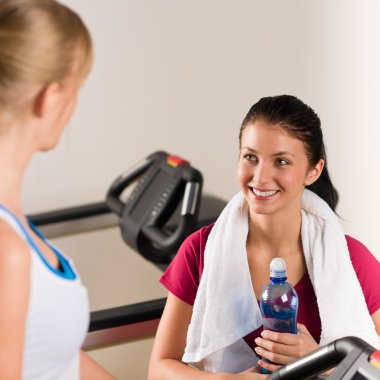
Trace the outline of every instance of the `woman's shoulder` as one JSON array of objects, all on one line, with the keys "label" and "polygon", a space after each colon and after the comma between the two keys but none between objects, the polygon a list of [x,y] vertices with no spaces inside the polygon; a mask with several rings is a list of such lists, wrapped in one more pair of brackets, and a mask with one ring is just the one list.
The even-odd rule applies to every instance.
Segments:
[{"label": "woman's shoulder", "polygon": [[192,233],[184,240],[181,246],[179,251],[183,251],[196,253],[203,252],[209,235],[214,225],[214,223],[204,226]]},{"label": "woman's shoulder", "polygon": [[353,266],[359,278],[366,277],[369,273],[376,274],[376,276],[380,276],[380,263],[378,258],[376,258],[364,244],[358,240],[346,234],[347,245],[351,260]]},{"label": "woman's shoulder", "polygon": [[362,248],[367,249],[364,244],[357,239],[351,236],[346,234],[345,237],[349,248],[357,249],[361,249]]},{"label": "woman's shoulder", "polygon": [[348,249],[351,257],[351,261],[359,258],[361,261],[366,258],[370,259],[372,258],[376,260],[376,259],[369,249],[360,241],[357,239],[349,235],[345,235],[346,240]]},{"label": "woman's shoulder", "polygon": [[365,245],[358,240],[350,236],[346,236],[347,244],[352,264],[362,288],[366,301],[368,309],[371,315],[380,308],[380,288],[378,285],[378,280],[380,276],[380,262],[370,251]]},{"label": "woman's shoulder", "polygon": [[189,237],[193,236],[194,237],[203,237],[207,238],[210,233],[212,229],[215,224],[215,222],[214,222],[210,224],[209,224],[198,229],[196,231],[189,235]]},{"label": "woman's shoulder", "polygon": [[8,268],[17,269],[28,268],[30,263],[29,249],[27,244],[12,227],[4,220],[0,219],[0,266],[2,271]]}]

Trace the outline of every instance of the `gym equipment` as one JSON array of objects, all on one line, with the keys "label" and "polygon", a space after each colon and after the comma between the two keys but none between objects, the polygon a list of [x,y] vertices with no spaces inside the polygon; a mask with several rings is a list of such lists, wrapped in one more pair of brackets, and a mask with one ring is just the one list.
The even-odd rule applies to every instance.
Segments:
[{"label": "gym equipment", "polygon": [[[337,340],[299,359],[280,368],[269,376],[267,380],[298,380],[317,379],[340,380],[380,380],[380,351],[376,351],[376,349],[361,339],[356,337],[346,337]],[[336,367],[330,376],[324,377],[315,377],[333,367]]]},{"label": "gym equipment", "polygon": [[[170,263],[181,243],[190,233],[194,232],[197,226],[197,219],[201,197],[202,181],[202,175],[198,170],[190,166],[189,162],[181,158],[162,151],[158,151],[150,155],[117,178],[111,186],[108,192],[106,202],[109,208],[119,217],[122,236],[126,243],[150,261],[159,264],[166,264]],[[182,206],[180,215],[174,227],[170,225],[170,220],[182,200]],[[132,189],[124,201],[121,196],[132,187]],[[133,185],[138,177],[137,184]]]},{"label": "gym equipment", "polygon": [[[202,177],[199,171],[191,167],[188,161],[160,150],[150,155],[117,178],[110,187],[105,201],[31,215],[28,216],[47,238],[59,237],[111,227],[120,226],[124,241],[146,259],[163,270],[167,267],[176,252],[176,248],[189,233],[216,220],[226,203],[223,199],[202,193]],[[153,336],[156,330],[166,302],[166,298],[152,300],[91,312],[89,331],[83,346],[86,350]],[[159,204],[162,198],[166,201]],[[151,218],[153,211],[155,218]]]}]

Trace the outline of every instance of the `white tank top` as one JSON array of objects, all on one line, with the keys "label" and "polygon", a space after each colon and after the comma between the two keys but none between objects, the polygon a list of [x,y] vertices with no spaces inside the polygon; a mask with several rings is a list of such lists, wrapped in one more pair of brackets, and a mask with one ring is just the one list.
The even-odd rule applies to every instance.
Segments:
[{"label": "white tank top", "polygon": [[44,238],[34,226],[30,224],[31,228],[50,246],[57,256],[62,268],[62,272],[51,266],[36,246],[31,237],[17,217],[0,204],[0,218],[8,222],[27,243],[30,249],[31,256],[30,281],[30,294],[26,325],[24,345],[22,375],[22,380],[78,380],[80,375],[79,364],[79,351],[87,332],[89,321],[89,305],[87,292],[73,266],[72,262],[61,254],[53,245]]}]

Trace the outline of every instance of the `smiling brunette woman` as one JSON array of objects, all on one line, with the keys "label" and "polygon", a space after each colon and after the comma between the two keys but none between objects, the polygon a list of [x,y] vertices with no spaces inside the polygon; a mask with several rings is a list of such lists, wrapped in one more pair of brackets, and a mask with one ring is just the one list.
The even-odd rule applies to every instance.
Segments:
[{"label": "smiling brunette woman", "polygon": [[[258,374],[260,366],[271,371],[340,337],[351,335],[358,336],[375,346],[379,346],[380,320],[380,288],[376,285],[380,274],[380,264],[362,243],[344,234],[335,211],[338,196],[329,177],[320,119],[312,109],[294,96],[284,95],[260,99],[249,111],[242,124],[239,137],[240,151],[237,175],[241,191],[232,198],[215,223],[199,230],[186,239],[173,261],[160,280],[169,291],[167,303],[158,329],[150,363],[149,380],[206,379],[261,379],[266,377]],[[298,334],[277,333],[263,330],[258,304],[261,292],[268,280],[270,260],[279,256],[286,261],[289,281],[295,288],[299,297]]]}]

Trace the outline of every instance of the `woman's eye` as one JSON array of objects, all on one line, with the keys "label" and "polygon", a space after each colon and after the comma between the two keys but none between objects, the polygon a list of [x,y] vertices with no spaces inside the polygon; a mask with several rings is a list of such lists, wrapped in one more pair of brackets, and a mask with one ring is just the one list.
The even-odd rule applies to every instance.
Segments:
[{"label": "woman's eye", "polygon": [[277,159],[276,161],[277,165],[282,166],[288,165],[289,163],[287,160],[283,159]]},{"label": "woman's eye", "polygon": [[246,159],[248,161],[257,161],[257,157],[251,154],[246,154],[245,156],[244,154],[244,159]]}]

